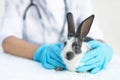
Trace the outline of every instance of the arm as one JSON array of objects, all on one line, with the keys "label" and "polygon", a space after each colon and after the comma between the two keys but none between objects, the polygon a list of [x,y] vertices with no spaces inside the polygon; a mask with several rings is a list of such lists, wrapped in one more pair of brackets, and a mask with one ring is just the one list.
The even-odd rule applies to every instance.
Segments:
[{"label": "arm", "polygon": [[3,49],[6,53],[8,53],[18,56],[30,59],[34,58],[33,57],[33,55],[36,50],[38,47],[38,45],[32,44],[25,41],[16,37],[12,36],[11,36],[7,38],[3,41],[2,45]]},{"label": "arm", "polygon": [[19,8],[17,7],[19,2],[18,1],[20,0],[16,0],[10,1],[11,0],[6,0],[6,5],[5,10],[4,17],[2,25],[2,30],[0,34],[0,43],[2,46],[4,51],[7,53],[22,57],[30,59],[34,59],[33,60],[41,63],[43,67],[49,69],[53,69],[57,67],[61,67],[63,68],[66,66],[63,63],[60,55],[61,55],[62,48],[63,44],[62,43],[48,44],[43,44],[39,46],[34,44],[29,43],[21,39],[23,39],[23,27],[22,12],[19,12],[19,9],[21,6]]},{"label": "arm", "polygon": [[63,68],[64,70],[65,66],[66,65],[64,65],[62,60],[60,56],[63,44],[59,43],[53,44],[45,44],[40,46],[40,47],[37,45],[29,43],[23,40],[13,36],[9,36],[11,37],[8,37],[3,41],[2,46],[4,51],[11,54],[22,57],[35,60],[36,61],[41,62],[42,66],[47,69],[55,69],[57,67]]}]

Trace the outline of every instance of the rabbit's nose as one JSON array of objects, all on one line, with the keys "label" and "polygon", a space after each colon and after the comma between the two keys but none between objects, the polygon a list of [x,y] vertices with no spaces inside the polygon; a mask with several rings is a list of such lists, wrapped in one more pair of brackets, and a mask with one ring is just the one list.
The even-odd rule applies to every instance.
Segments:
[{"label": "rabbit's nose", "polygon": [[75,56],[73,52],[67,52],[66,55],[66,59],[68,60],[72,60],[74,57]]}]

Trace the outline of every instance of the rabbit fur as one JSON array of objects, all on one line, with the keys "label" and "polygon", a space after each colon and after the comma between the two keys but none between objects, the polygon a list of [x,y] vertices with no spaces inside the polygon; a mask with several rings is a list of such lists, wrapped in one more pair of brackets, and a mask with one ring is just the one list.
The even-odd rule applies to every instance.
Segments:
[{"label": "rabbit fur", "polygon": [[85,44],[84,40],[89,32],[90,29],[94,18],[94,15],[92,15],[83,21],[78,27],[77,31],[75,33],[75,28],[74,23],[73,16],[71,12],[70,11],[67,15],[68,29],[68,39],[69,40],[65,41],[64,47],[62,51],[62,54],[61,54],[64,64],[65,62],[66,67],[69,71],[73,71],[76,72],[76,68],[79,66],[85,65],[83,64],[85,63],[80,63],[80,61],[82,58],[85,52],[87,52],[89,49],[90,51],[90,49],[86,43]]}]

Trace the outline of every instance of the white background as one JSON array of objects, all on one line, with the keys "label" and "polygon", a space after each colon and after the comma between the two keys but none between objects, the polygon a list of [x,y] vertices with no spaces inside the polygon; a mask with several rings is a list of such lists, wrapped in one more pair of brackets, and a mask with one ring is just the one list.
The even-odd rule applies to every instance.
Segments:
[{"label": "white background", "polygon": [[98,18],[99,23],[101,28],[105,35],[105,37],[108,43],[113,46],[114,50],[114,52],[120,55],[120,0],[91,0],[93,1],[94,11],[95,11]]},{"label": "white background", "polygon": [[[114,48],[114,52],[115,54],[119,54],[120,56],[120,49],[119,51],[120,45],[120,21],[119,23],[120,19],[120,8],[119,10],[120,6],[120,0],[91,0],[93,1],[93,5],[95,13],[95,14],[98,19],[99,24],[102,30],[105,35],[106,41]],[[3,12],[3,4],[4,6],[3,1],[5,0],[0,0],[0,27],[1,25],[1,20]]]}]

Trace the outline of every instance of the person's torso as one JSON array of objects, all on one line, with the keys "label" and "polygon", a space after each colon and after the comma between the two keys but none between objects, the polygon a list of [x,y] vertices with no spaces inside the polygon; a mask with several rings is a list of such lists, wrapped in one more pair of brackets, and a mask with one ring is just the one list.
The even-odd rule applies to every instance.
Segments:
[{"label": "person's torso", "polygon": [[[63,28],[64,23],[64,19],[66,19],[65,6],[69,6],[70,6],[70,5],[72,1],[73,0],[69,0],[71,1],[67,2],[67,5],[66,5],[65,4],[64,0],[33,0],[33,3],[39,8],[39,12],[40,12],[42,18],[39,18],[38,13],[35,7],[33,6],[30,7],[27,12],[25,22],[24,20],[24,24],[23,31],[24,39],[28,40],[29,42],[36,43],[50,43],[57,42],[61,34],[60,33]],[[24,15],[25,10],[28,6],[30,4],[30,0],[21,0],[20,6],[19,10],[22,16]],[[65,28],[64,31],[64,37],[67,37],[67,21],[66,24],[64,27]],[[75,9],[73,10],[69,7],[68,10],[69,11],[73,12],[74,11],[75,12]],[[70,7],[74,7],[74,5],[71,5],[72,6]],[[75,23],[76,21],[78,19],[75,19]],[[73,14],[75,15],[75,13]]]}]

